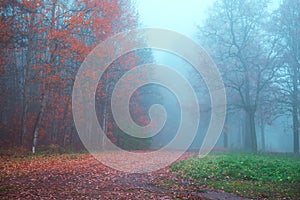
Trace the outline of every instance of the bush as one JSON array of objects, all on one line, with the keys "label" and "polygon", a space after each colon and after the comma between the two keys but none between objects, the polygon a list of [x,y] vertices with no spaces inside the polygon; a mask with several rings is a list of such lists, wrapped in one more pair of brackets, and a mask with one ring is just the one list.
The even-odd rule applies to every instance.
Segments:
[{"label": "bush", "polygon": [[22,147],[13,147],[15,148],[5,149],[0,149],[0,157],[8,157],[12,158],[17,157],[23,157],[29,155],[30,153],[26,148]]},{"label": "bush", "polygon": [[49,145],[44,145],[40,146],[40,147],[37,152],[41,154],[61,154],[66,152],[66,150],[64,148],[57,144],[51,144]]},{"label": "bush", "polygon": [[121,148],[125,150],[145,150],[150,149],[152,141],[152,138],[138,138],[134,137],[122,132],[120,129],[116,129],[118,130],[114,132],[114,136],[116,137],[116,145]]}]

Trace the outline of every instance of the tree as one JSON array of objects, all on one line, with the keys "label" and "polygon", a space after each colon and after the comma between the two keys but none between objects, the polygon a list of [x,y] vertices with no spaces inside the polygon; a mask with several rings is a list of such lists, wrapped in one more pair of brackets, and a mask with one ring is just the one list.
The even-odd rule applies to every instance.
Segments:
[{"label": "tree", "polygon": [[267,21],[267,5],[268,1],[264,0],[263,1],[257,0],[253,1],[247,0],[217,0],[204,26],[200,28],[200,39],[206,44],[207,48],[213,56],[219,67],[222,73],[228,93],[230,97],[228,101],[231,108],[243,110],[245,114],[246,136],[246,144],[251,151],[257,151],[256,118],[256,114],[260,104],[264,102],[260,98],[263,92],[271,83],[275,75],[276,69],[274,63],[276,56],[273,52],[275,43],[269,36],[264,28]]},{"label": "tree", "polygon": [[[145,49],[141,49],[130,52],[115,60],[108,68],[101,78],[97,88],[96,95],[96,107],[98,115],[99,120],[103,130],[111,141],[120,147],[124,149],[142,149],[149,148],[151,143],[151,139],[142,139],[133,137],[124,132],[119,128],[114,120],[113,115],[111,111],[111,103],[112,93],[114,89],[116,84],[123,75],[127,72],[132,69],[136,66],[148,63],[152,61],[152,56],[151,51]],[[143,126],[148,124],[148,119],[147,112],[143,104],[147,103],[141,97],[142,93],[137,87],[137,90],[131,98],[130,105],[131,116],[135,122]],[[130,79],[130,82],[124,87],[136,86],[139,82],[141,80],[146,76],[152,76],[149,74],[141,73],[133,74],[134,78]],[[102,148],[105,149],[106,145],[105,138],[103,138],[102,144]],[[124,95],[123,93],[118,95]]]},{"label": "tree", "polygon": [[294,147],[293,149],[294,153],[299,154],[299,116],[300,112],[299,108],[300,70],[300,1],[290,0],[284,0],[277,11],[275,11],[273,22],[273,33],[280,39],[279,43],[276,47],[276,51],[281,55],[282,61],[282,65],[278,75],[280,78],[278,82],[281,92],[280,102],[285,111],[292,114],[293,134]]},{"label": "tree", "polygon": [[[129,0],[106,0],[102,1],[92,0],[77,0],[73,1],[51,0],[38,0],[6,1],[0,3],[1,28],[0,33],[0,51],[1,55],[0,66],[0,90],[6,93],[0,97],[1,111],[0,140],[4,140],[8,144],[21,145],[34,152],[37,146],[45,144],[46,145],[53,143],[63,146],[80,143],[76,134],[71,113],[71,94],[76,73],[82,61],[97,44],[112,35],[136,26],[137,17]],[[5,99],[9,97],[9,102]]]}]

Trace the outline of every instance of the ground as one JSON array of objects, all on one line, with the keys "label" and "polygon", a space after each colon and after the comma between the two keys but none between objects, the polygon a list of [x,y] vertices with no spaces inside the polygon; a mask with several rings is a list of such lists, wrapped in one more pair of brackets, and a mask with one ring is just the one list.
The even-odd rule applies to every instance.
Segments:
[{"label": "ground", "polygon": [[[241,197],[218,190],[212,189],[202,185],[197,185],[185,180],[178,179],[175,174],[170,172],[170,168],[166,167],[158,171],[147,173],[127,173],[118,171],[105,166],[89,154],[73,154],[69,155],[48,155],[10,159],[12,158],[1,158],[0,173],[0,199],[246,199]],[[186,159],[195,153],[185,153],[180,159]],[[108,156],[104,153],[103,156]]]}]

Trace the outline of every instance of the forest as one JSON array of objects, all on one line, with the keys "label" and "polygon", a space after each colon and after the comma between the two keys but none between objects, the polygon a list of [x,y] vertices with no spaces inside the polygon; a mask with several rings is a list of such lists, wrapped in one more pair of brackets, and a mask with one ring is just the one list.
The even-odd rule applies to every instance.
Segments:
[{"label": "forest", "polygon": [[[299,199],[300,193],[299,127],[300,111],[300,0],[236,0],[192,1],[153,0],[149,1],[135,0],[0,0],[0,199]],[[192,35],[187,35],[180,27],[186,24],[192,25]],[[193,9],[206,12],[200,17],[191,15]],[[152,20],[157,27],[147,24]],[[169,30],[172,23],[176,29]],[[150,17],[146,18],[146,12],[150,12]]]},{"label": "forest", "polygon": [[[90,0],[50,1],[37,0],[31,1],[15,1],[1,1],[1,76],[0,80],[1,96],[1,109],[0,142],[2,149],[21,147],[26,151],[51,147],[78,150],[84,149],[73,123],[71,95],[76,73],[84,59],[97,44],[114,34],[139,27],[139,14],[132,1],[94,1]],[[267,1],[250,2],[225,0],[216,2],[209,11],[204,24],[197,27],[198,42],[205,48],[215,61],[222,75],[227,94],[227,118],[223,132],[224,147],[229,148],[228,142],[237,128],[236,115],[240,125],[238,134],[242,144],[237,148],[256,152],[265,149],[268,142],[265,138],[266,127],[270,127],[284,116],[289,125],[287,131],[292,133],[294,153],[299,154],[299,81],[300,55],[299,51],[300,39],[299,1],[284,0],[277,9],[270,11]],[[115,61],[105,73],[98,85],[96,98],[98,119],[109,140],[126,149],[145,149],[158,147],[153,138],[140,140],[124,135],[116,126],[110,110],[110,97],[115,83],[124,73],[135,66],[156,61],[151,50],[142,49],[134,51]],[[149,86],[137,91],[132,99],[131,106],[132,116],[136,122],[145,125],[150,122],[146,111],[153,102],[167,104],[170,95],[164,90]],[[199,81],[191,72],[188,76],[196,88]],[[149,93],[151,98],[142,98],[145,93]],[[198,95],[206,96],[199,91]]]},{"label": "forest", "polygon": [[[75,76],[80,65],[91,50],[100,42],[116,33],[137,27],[138,21],[137,14],[130,1],[87,1],[83,0],[75,1],[45,1],[41,0],[33,1],[1,1],[1,3],[1,91],[1,110],[0,141],[1,149],[9,149],[20,146],[24,151],[30,150],[35,151],[36,147],[41,149],[50,147],[56,151],[61,147],[74,150],[82,150],[83,148],[75,128],[72,116],[71,97]],[[148,61],[151,55],[146,51],[134,52],[122,60],[115,61],[114,65],[121,66],[119,73],[106,72],[104,80],[100,83],[96,98],[98,105],[98,110],[108,136],[114,141],[117,136],[112,134],[113,128],[107,113],[109,83],[136,64]]]}]

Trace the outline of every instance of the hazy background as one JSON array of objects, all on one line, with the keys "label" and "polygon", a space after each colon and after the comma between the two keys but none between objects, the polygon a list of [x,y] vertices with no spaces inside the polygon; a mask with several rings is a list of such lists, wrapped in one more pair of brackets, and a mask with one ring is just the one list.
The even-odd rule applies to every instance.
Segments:
[{"label": "hazy background", "polygon": [[[201,45],[198,35],[198,28],[196,27],[203,25],[215,1],[213,0],[190,0],[186,1],[182,0],[153,0],[145,1],[141,0],[136,3],[140,19],[140,27],[160,28],[174,30],[189,37],[199,44]],[[276,120],[271,126],[267,126],[265,131],[266,150],[271,151],[283,151],[292,152],[293,148],[292,144],[293,142],[291,129],[290,118],[283,116]],[[155,146],[161,146],[171,139],[177,126],[179,113],[179,108],[175,106],[173,107],[170,105],[177,105],[174,96],[168,95],[169,93],[164,89],[160,89],[162,94],[164,94],[163,100],[169,115],[169,120],[166,126],[158,136],[154,137],[153,144]],[[186,77],[190,79],[189,75],[193,72],[192,66],[177,56],[169,53],[156,50],[152,51],[155,62],[169,66],[178,70]],[[203,91],[207,92],[206,87],[200,76],[200,81],[194,82],[194,87],[202,88],[202,93],[198,93],[198,97],[202,105],[199,133],[191,148],[196,149],[200,147],[203,136],[203,134],[207,129],[210,113],[202,111],[210,105],[207,101],[207,93],[203,98]],[[227,120],[230,124],[230,138],[227,145],[231,148],[242,149],[245,138],[242,137],[243,127],[243,121],[240,117],[240,113],[231,115]],[[279,0],[271,0],[267,8],[271,11],[277,9],[281,1]],[[224,145],[224,135],[223,133],[219,140],[216,148],[222,148]],[[257,131],[258,143],[260,147],[260,131]],[[172,77],[168,77],[165,73],[163,76],[168,79],[172,79]],[[180,87],[180,83],[178,83],[178,87]]]}]

